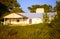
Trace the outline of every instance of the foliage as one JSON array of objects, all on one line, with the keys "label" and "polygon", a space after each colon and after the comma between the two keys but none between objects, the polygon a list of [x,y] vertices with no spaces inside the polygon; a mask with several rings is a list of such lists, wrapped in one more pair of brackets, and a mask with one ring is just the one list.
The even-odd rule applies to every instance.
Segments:
[{"label": "foliage", "polygon": [[10,12],[16,12],[14,13],[19,12],[24,12],[20,7],[19,9],[20,6],[18,2],[16,1],[18,0],[0,0],[0,19],[4,16],[8,14],[10,14]]},{"label": "foliage", "polygon": [[0,4],[0,16],[3,16],[1,15],[6,13],[4,12],[8,12],[8,7],[1,3]]},{"label": "foliage", "polygon": [[41,5],[32,5],[32,7],[28,7],[29,10],[31,10],[29,11],[33,13],[36,12],[36,9],[41,7],[39,6]]},{"label": "foliage", "polygon": [[52,6],[50,5],[45,4],[41,6],[44,8],[45,12],[51,12],[52,10]]},{"label": "foliage", "polygon": [[43,23],[48,23],[49,21],[49,17],[47,13],[44,13],[43,16]]},{"label": "foliage", "polygon": [[54,12],[58,11],[57,10],[57,6],[54,7]]},{"label": "foliage", "polygon": [[51,28],[50,33],[53,34],[54,39],[60,39],[60,2],[57,2],[56,8],[57,10],[56,9],[58,16],[58,18],[56,18],[51,22],[52,23],[48,25],[51,26]]},{"label": "foliage", "polygon": [[[33,25],[21,26],[11,26],[3,25],[5,26],[0,26],[0,38],[3,39],[59,39],[58,36],[60,31],[58,29],[57,31],[55,30],[56,26],[54,29],[54,25],[52,28],[51,26],[53,25],[47,24],[35,24]],[[60,28],[59,27],[59,29],[60,29]]]},{"label": "foliage", "polygon": [[60,19],[60,2],[57,2],[57,9],[58,19]]},{"label": "foliage", "polygon": [[23,13],[24,12],[21,8],[17,7],[18,8],[14,8],[9,12],[12,13],[17,13],[18,12]]},{"label": "foliage", "polygon": [[13,8],[15,6],[16,7],[20,7],[19,3],[17,3],[17,0],[0,0],[0,2],[10,8]]},{"label": "foliage", "polygon": [[36,9],[39,8],[44,8],[45,12],[49,12],[52,11],[52,6],[50,5],[45,4],[43,5],[32,5],[32,7],[28,7],[29,11],[30,9],[30,12],[34,13],[32,12],[36,12]]}]

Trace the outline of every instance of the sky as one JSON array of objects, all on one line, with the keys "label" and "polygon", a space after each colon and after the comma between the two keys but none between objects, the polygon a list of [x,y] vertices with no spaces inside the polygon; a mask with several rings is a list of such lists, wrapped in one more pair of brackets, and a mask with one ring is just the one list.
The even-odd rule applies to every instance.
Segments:
[{"label": "sky", "polygon": [[31,6],[36,4],[40,5],[47,4],[52,6],[53,8],[56,4],[56,0],[17,0],[17,1],[20,5],[24,12],[29,13],[30,11],[29,12],[28,7],[32,7]]}]

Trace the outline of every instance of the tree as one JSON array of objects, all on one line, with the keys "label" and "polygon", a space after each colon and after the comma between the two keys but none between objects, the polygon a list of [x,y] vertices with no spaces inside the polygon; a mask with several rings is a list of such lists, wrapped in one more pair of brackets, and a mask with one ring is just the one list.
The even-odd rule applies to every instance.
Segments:
[{"label": "tree", "polygon": [[36,9],[39,8],[44,8],[44,12],[45,12],[43,17],[44,23],[48,23],[49,22],[49,18],[47,12],[51,12],[52,10],[52,6],[50,5],[45,4],[43,5],[32,5],[32,7],[28,7],[28,9],[29,9],[31,13],[36,13]]},{"label": "tree", "polygon": [[39,5],[32,5],[32,7],[28,7],[28,9],[29,9],[31,13],[36,13],[36,9],[42,7]]},{"label": "tree", "polygon": [[14,8],[9,12],[12,13],[18,13],[16,12],[24,13],[24,12],[21,8],[17,7],[18,8]]},{"label": "tree", "polygon": [[45,4],[41,6],[44,8],[45,14],[47,12],[51,12],[52,10],[52,6],[50,5]]},{"label": "tree", "polygon": [[[60,39],[60,2],[58,0],[56,3],[56,9],[58,16],[57,14],[58,18],[56,18],[51,22],[50,26],[52,27],[50,33],[52,33],[54,38],[55,39]],[[51,34],[51,36],[52,36],[52,35]]]},{"label": "tree", "polygon": [[15,6],[16,7],[20,7],[19,3],[17,3],[17,0],[0,0],[1,3],[9,7],[10,8]]},{"label": "tree", "polygon": [[27,8],[30,10],[31,14],[32,13],[36,12],[35,9],[34,9],[30,7]]},{"label": "tree", "polygon": [[52,10],[52,6],[50,5],[45,4],[43,5],[32,5],[32,7],[28,7],[28,8],[30,11],[31,12],[35,13],[37,8],[44,8],[44,11],[47,12],[51,12]]},{"label": "tree", "polygon": [[49,17],[47,12],[51,12],[52,10],[52,6],[50,5],[45,4],[41,6],[44,8],[44,12],[45,12],[43,16],[44,22],[44,23],[48,23],[49,21]]},{"label": "tree", "polygon": [[7,6],[3,5],[5,4],[0,3],[0,17],[4,14],[6,14],[4,13],[9,11]]},{"label": "tree", "polygon": [[53,10],[54,10],[55,13],[57,11],[57,7],[55,6]]},{"label": "tree", "polygon": [[47,13],[44,13],[43,16],[43,23],[48,23],[49,21],[49,17]]},{"label": "tree", "polygon": [[[17,0],[0,0],[0,18],[1,20],[2,16],[9,14],[11,14],[9,13],[13,11],[18,12],[24,12],[21,8],[17,8],[20,7],[19,2],[18,4]],[[17,10],[16,11],[16,9],[17,9]]]},{"label": "tree", "polygon": [[60,2],[55,2],[57,3],[56,7],[57,5],[57,9],[58,19],[60,19]]}]

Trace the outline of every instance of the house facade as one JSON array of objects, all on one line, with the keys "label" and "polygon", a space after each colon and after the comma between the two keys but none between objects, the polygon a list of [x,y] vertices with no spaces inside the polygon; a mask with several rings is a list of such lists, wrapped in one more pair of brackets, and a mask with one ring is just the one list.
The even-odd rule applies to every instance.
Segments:
[{"label": "house facade", "polygon": [[[3,24],[8,25],[23,25],[36,24],[43,23],[43,13],[12,13],[3,17],[4,21]],[[48,13],[49,17],[50,22],[49,20],[50,23],[52,19],[53,21],[54,17],[54,13]]]},{"label": "house facade", "polygon": [[23,24],[24,22],[28,23],[26,22],[29,20],[23,22],[22,20],[25,20],[29,17],[26,17],[20,14],[21,15],[15,14],[17,13],[13,13],[8,15],[2,18],[4,18],[4,23],[5,25],[14,24]]},{"label": "house facade", "polygon": [[34,24],[43,23],[42,19],[42,15],[41,13],[39,17],[38,14],[34,13],[33,14],[31,13],[32,14],[26,13],[17,13],[19,14],[15,13],[13,13],[8,15],[4,17],[3,16],[4,20],[3,24],[8,25],[12,25],[12,24],[16,25],[14,24],[18,25],[22,25],[25,24],[23,25]]},{"label": "house facade", "polygon": [[[36,24],[43,23],[44,22],[43,17],[44,12],[44,8],[37,8],[36,11],[36,13],[12,13],[3,17],[4,21],[3,24],[6,25],[23,25]],[[53,18],[54,20],[54,12],[52,13],[48,13],[49,19],[49,21],[50,19],[49,24]]]}]

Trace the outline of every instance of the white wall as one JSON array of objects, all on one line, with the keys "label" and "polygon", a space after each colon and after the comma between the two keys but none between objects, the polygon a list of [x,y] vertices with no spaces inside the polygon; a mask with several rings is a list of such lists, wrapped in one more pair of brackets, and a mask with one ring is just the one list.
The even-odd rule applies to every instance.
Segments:
[{"label": "white wall", "polygon": [[36,24],[43,23],[43,22],[42,18],[32,18],[32,24]]},{"label": "white wall", "polygon": [[12,24],[21,24],[22,25],[30,23],[28,22],[29,20],[28,19],[24,21],[22,20],[21,20],[18,22],[15,20],[10,23]]},{"label": "white wall", "polygon": [[20,18],[18,23],[17,20],[18,19],[9,19],[5,21],[5,24],[8,25],[9,23],[12,24],[20,25],[24,25],[29,24],[29,19],[25,20],[21,19]]},{"label": "white wall", "polygon": [[[7,21],[5,21],[5,24],[8,24],[11,23],[11,24],[17,24],[17,25],[28,25],[29,24],[29,19],[26,19],[26,20],[20,19],[19,22],[17,22],[17,19],[14,19],[14,20],[13,19],[10,20],[9,18]],[[39,24],[39,23],[43,23],[43,20],[39,18],[32,18],[32,23],[31,24]],[[11,22],[10,22],[11,21]]]},{"label": "white wall", "polygon": [[44,13],[44,8],[37,8],[36,11],[36,13]]}]

